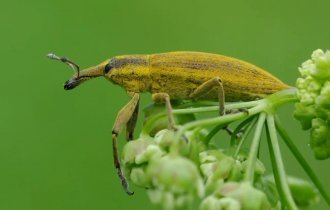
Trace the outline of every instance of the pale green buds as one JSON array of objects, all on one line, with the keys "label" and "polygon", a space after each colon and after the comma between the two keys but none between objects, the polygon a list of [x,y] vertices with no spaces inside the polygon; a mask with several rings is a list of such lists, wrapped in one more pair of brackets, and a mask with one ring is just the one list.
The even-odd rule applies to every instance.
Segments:
[{"label": "pale green buds", "polygon": [[311,60],[304,62],[299,70],[301,74],[301,78],[298,78],[296,84],[297,89],[297,94],[299,101],[296,105],[296,109],[294,113],[295,118],[301,122],[302,128],[306,130],[311,128],[311,137],[310,144],[316,158],[319,159],[327,159],[330,155],[330,148],[329,150],[330,138],[326,131],[330,129],[330,57],[330,51],[324,52],[320,49],[313,52]]},{"label": "pale green buds", "polygon": [[308,182],[304,180],[293,177],[288,177],[288,181],[291,192],[294,198],[296,204],[300,207],[305,208],[309,207],[313,205],[319,201],[318,193],[314,187]]},{"label": "pale green buds", "polygon": [[239,183],[233,182],[227,182],[221,187],[212,195],[204,199],[200,207],[200,210],[224,210],[222,209],[231,210],[233,209],[238,210],[270,210],[271,206],[268,201],[266,195],[261,191],[253,187],[250,183],[246,182]]},{"label": "pale green buds", "polygon": [[200,164],[201,162],[200,168],[205,178],[206,176],[206,189],[209,191],[213,191],[223,185],[224,180],[230,180],[234,181],[238,180],[242,178],[242,170],[241,163],[231,157],[226,155],[218,150],[209,150],[200,153]]},{"label": "pale green buds", "polygon": [[147,173],[151,182],[152,186],[149,190],[149,196],[152,202],[163,206],[164,209],[168,210],[190,205],[196,196],[200,198],[204,195],[204,188],[203,181],[198,170],[196,166],[193,162],[186,158],[180,156],[176,154],[170,154],[163,157],[158,160],[153,161],[148,168]]},{"label": "pale green buds", "polygon": [[241,208],[239,201],[238,201],[233,198],[228,197],[220,198],[220,199],[213,195],[206,197],[202,202],[200,206],[199,210],[240,210]]},{"label": "pale green buds", "polygon": [[312,124],[311,137],[310,145],[314,152],[315,157],[318,159],[325,159],[329,157],[330,155],[330,133],[329,126],[325,120],[318,118],[316,118],[312,120]]},{"label": "pale green buds", "polygon": [[145,138],[140,138],[136,140],[128,142],[125,146],[123,150],[123,154],[122,159],[125,171],[125,173],[135,185],[143,187],[148,187],[150,184],[146,174],[146,167],[144,164],[149,162],[154,159],[158,159],[164,155],[164,151],[162,151],[160,147],[155,143],[151,137],[143,137]]},{"label": "pale green buds", "polygon": [[[315,189],[313,185],[306,181],[295,177],[289,176],[288,177],[288,182],[291,193],[295,202],[297,206],[303,209],[307,209],[318,202],[319,200],[319,195],[316,189]],[[265,182],[269,185],[273,185],[270,187],[276,188],[275,183],[273,176],[266,176],[268,177],[264,178]]]}]

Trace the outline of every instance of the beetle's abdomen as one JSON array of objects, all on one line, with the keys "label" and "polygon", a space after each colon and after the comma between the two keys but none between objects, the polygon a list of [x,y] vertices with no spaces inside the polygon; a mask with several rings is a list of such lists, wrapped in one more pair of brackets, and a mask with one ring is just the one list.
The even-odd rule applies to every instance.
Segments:
[{"label": "beetle's abdomen", "polygon": [[[265,97],[265,96],[287,88],[289,87],[272,75],[264,70],[252,64],[234,58],[213,54],[197,52],[173,52],[151,55],[149,64],[150,74],[152,78],[152,83],[150,92],[165,92],[169,94],[172,99],[190,99],[189,95],[200,85],[210,79],[217,77],[221,78],[225,91],[226,101],[247,101]],[[217,100],[218,94],[217,90],[213,90],[208,94],[199,99],[212,100]]]}]

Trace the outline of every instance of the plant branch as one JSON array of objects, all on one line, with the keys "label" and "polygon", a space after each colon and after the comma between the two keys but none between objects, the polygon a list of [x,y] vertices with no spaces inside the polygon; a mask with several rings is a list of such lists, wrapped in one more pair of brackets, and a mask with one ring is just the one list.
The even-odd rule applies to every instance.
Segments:
[{"label": "plant branch", "polygon": [[257,159],[257,153],[259,146],[260,138],[264,122],[265,122],[266,117],[266,113],[261,113],[259,116],[256,129],[254,135],[250,149],[249,154],[247,161],[247,166],[245,174],[245,180],[250,182],[252,185],[254,181],[254,176],[255,166]]},{"label": "plant branch", "polygon": [[272,164],[273,168],[277,168],[276,169],[278,173],[278,181],[277,185],[280,187],[282,192],[283,192],[284,198],[288,206],[289,210],[298,210],[291,193],[288,184],[284,166],[277,137],[276,132],[274,117],[271,113],[267,117],[267,125],[268,127],[271,147],[270,153],[272,154],[274,162],[273,160]]},{"label": "plant branch", "polygon": [[330,205],[330,198],[320,181],[312,169],[294,144],[291,138],[285,130],[281,124],[278,117],[275,117],[275,121],[277,130],[280,135],[296,159],[302,167],[308,176],[314,184],[319,191],[323,198],[324,198],[328,205]]}]

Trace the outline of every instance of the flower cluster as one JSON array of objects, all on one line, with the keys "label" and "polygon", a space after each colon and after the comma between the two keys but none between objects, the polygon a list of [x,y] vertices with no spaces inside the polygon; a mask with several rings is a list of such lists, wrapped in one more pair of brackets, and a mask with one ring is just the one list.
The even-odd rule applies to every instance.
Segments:
[{"label": "flower cluster", "polygon": [[[138,139],[128,142],[124,147],[122,161],[126,177],[135,185],[146,189],[151,202],[162,207],[164,210],[184,209],[188,208],[199,203],[199,210],[267,210],[280,208],[280,198],[273,181],[268,178],[265,174],[265,168],[262,162],[258,158],[254,165],[254,181],[251,182],[244,179],[247,169],[247,156],[241,152],[236,155],[233,154],[233,148],[224,149],[220,149],[205,140],[207,136],[208,131],[200,127],[184,132],[178,139],[176,131],[165,129],[166,125],[163,120],[159,120],[153,124],[153,128],[149,128],[147,133],[143,131]],[[312,205],[317,195],[313,187],[308,183],[303,182],[303,186],[300,184],[296,191],[292,191],[294,198],[303,202],[304,207]],[[194,120],[194,117],[181,115],[182,119],[175,119],[178,121],[185,119]],[[306,189],[313,192],[306,196],[304,192]],[[149,120],[153,117],[147,116]],[[300,207],[300,202],[296,204]]]},{"label": "flower cluster", "polygon": [[192,157],[194,154],[198,154],[201,146],[197,144],[198,141],[187,135],[181,139],[177,145],[173,140],[174,131],[165,129],[158,132],[153,138],[146,136],[133,141],[128,142],[125,146],[123,152],[123,161],[125,172],[130,180],[136,185],[147,189],[151,202],[162,206],[162,208],[168,210],[186,207],[192,204],[195,198],[202,198],[205,194],[203,179],[195,162],[196,158]]},{"label": "flower cluster", "polygon": [[324,52],[320,49],[313,52],[310,60],[305,61],[299,69],[301,77],[297,79],[296,86],[298,90],[297,94],[299,101],[296,105],[295,108],[294,117],[300,121],[303,129],[306,130],[311,129],[310,144],[316,158],[319,159],[325,159],[330,157],[330,51]]}]

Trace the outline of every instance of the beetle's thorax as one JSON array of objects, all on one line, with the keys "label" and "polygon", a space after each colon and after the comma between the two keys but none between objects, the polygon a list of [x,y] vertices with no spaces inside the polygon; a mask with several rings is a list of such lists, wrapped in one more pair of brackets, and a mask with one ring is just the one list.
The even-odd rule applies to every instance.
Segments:
[{"label": "beetle's thorax", "polygon": [[130,92],[144,92],[149,90],[151,83],[150,75],[149,70],[149,55],[128,55],[126,56],[117,56],[112,58],[110,62],[112,67],[111,72],[106,77],[112,82],[121,86],[126,90]]}]

